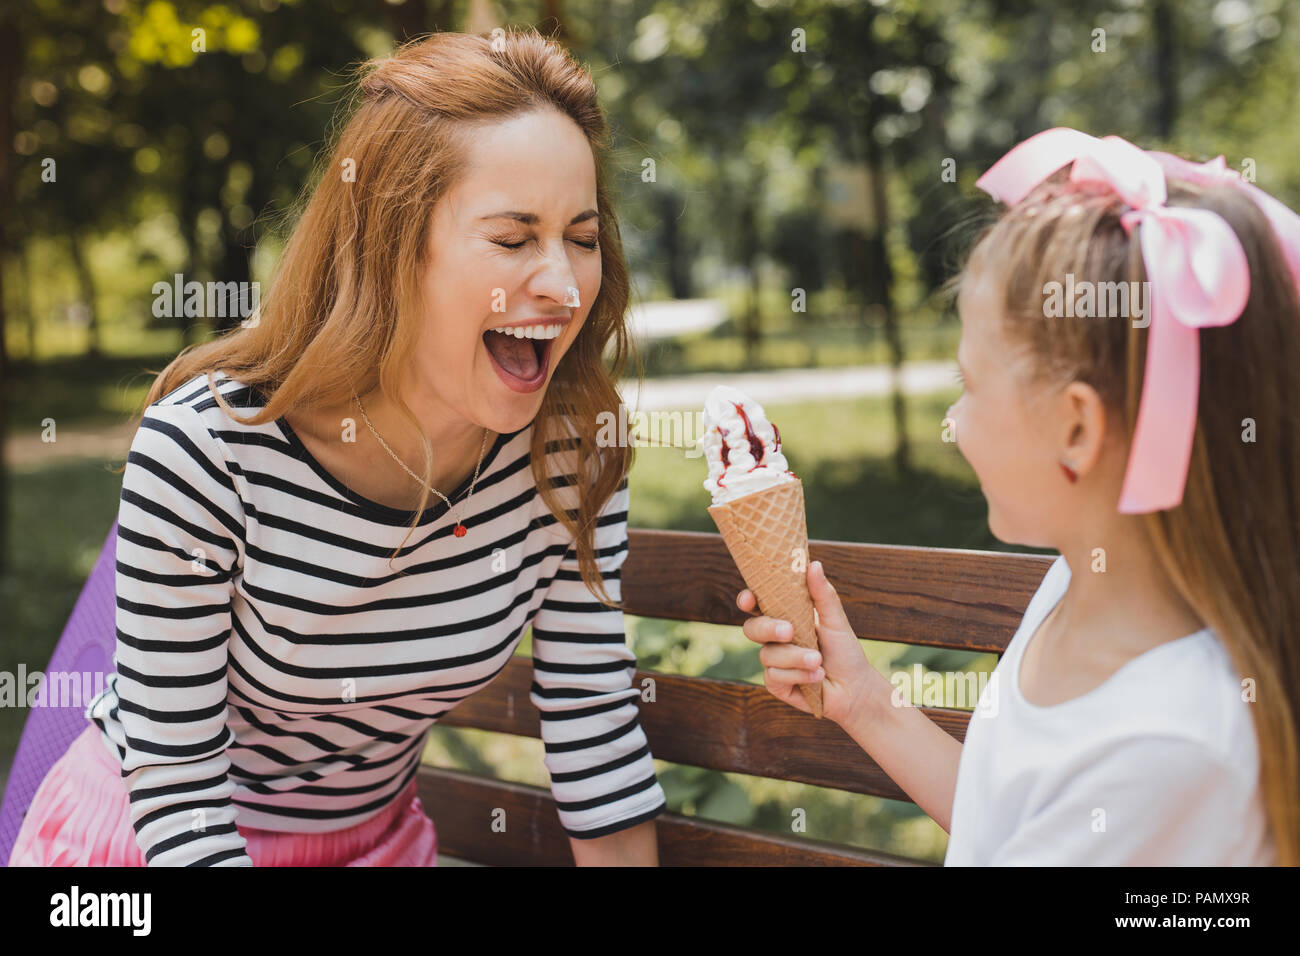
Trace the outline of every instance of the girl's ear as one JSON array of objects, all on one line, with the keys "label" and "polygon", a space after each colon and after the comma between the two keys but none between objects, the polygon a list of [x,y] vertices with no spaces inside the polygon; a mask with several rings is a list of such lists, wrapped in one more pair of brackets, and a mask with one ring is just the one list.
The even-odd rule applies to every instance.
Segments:
[{"label": "girl's ear", "polygon": [[1080,476],[1087,474],[1094,466],[1101,453],[1107,439],[1107,419],[1105,405],[1098,392],[1089,384],[1075,380],[1065,387],[1061,399],[1064,414],[1061,427],[1060,459]]}]

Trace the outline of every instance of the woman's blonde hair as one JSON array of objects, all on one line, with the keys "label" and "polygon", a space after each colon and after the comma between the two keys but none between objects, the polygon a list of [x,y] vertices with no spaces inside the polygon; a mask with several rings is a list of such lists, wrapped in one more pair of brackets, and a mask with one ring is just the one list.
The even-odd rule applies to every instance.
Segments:
[{"label": "woman's blonde hair", "polygon": [[[596,447],[600,413],[617,414],[620,398],[616,385],[629,356],[638,358],[626,322],[630,283],[603,165],[609,145],[607,126],[591,76],[560,46],[530,29],[486,35],[440,33],[405,43],[392,56],[363,63],[345,111],[351,114],[298,201],[302,210],[256,318],[212,341],[187,347],[157,375],[139,413],[198,373],[206,372],[211,393],[228,415],[247,424],[262,424],[305,406],[331,407],[378,386],[396,402],[403,417],[420,433],[425,450],[424,490],[410,531],[414,532],[429,501],[432,454],[429,439],[398,391],[417,343],[421,321],[419,274],[426,261],[432,210],[464,170],[468,133],[479,126],[539,109],[554,108],[575,121],[592,146],[600,224],[601,287],[582,329],[552,375],[531,436],[531,468],[544,503],[573,538],[583,580],[603,604],[613,606],[594,557],[595,518],[626,477],[634,456],[630,446]],[[218,369],[267,396],[264,408],[240,420],[218,392],[213,375]],[[547,474],[548,444],[558,458],[573,477]],[[577,510],[564,508],[559,489],[574,485]],[[345,162],[355,181],[342,175]]]},{"label": "woman's blonde hair", "polygon": [[[1179,507],[1143,515],[1143,524],[1165,573],[1184,599],[1223,642],[1243,680],[1252,678],[1259,694],[1251,707],[1259,749],[1261,780],[1270,827],[1283,865],[1300,863],[1300,722],[1295,695],[1300,691],[1300,374],[1300,305],[1298,293],[1270,223],[1246,193],[1230,185],[1206,188],[1170,177],[1167,205],[1210,209],[1229,223],[1239,239],[1250,264],[1250,297],[1243,314],[1231,325],[1201,329],[1198,416],[1184,496]],[[1068,166],[1009,209],[979,235],[964,272],[992,269],[1005,291],[1003,331],[1027,362],[1029,380],[1062,384],[1078,380],[1094,387],[1107,405],[1108,421],[1123,423],[1131,441],[1141,394],[1149,329],[1128,320],[1045,316],[1044,289],[1068,275],[1095,283],[1145,282],[1139,226],[1129,235],[1120,223],[1124,202],[1104,183],[1067,181]],[[1255,440],[1246,440],[1245,429],[1257,429]]]}]

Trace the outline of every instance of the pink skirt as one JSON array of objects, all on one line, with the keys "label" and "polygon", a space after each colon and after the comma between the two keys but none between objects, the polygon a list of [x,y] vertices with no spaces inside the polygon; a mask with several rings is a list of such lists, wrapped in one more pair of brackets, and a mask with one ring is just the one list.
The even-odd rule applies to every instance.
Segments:
[{"label": "pink skirt", "polygon": [[[9,860],[9,866],[146,866],[130,821],[130,801],[120,768],[100,739],[100,730],[92,722],[52,766],[41,783],[26,814]],[[346,829],[322,833],[294,833],[263,830],[236,824],[239,833],[247,839],[247,852],[255,866],[377,866],[427,867],[436,865],[437,839],[434,824],[424,811],[413,777],[401,794],[376,816]]]}]

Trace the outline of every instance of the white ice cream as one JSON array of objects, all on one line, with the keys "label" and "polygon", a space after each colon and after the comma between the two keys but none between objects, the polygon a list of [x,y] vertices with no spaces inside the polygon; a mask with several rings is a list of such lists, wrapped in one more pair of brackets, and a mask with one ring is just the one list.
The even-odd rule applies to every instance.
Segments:
[{"label": "white ice cream", "polygon": [[709,474],[702,486],[711,493],[714,506],[779,483],[797,480],[781,451],[778,431],[768,420],[761,406],[736,389],[724,385],[716,387],[707,397],[703,415],[704,432],[696,443],[706,457]]}]

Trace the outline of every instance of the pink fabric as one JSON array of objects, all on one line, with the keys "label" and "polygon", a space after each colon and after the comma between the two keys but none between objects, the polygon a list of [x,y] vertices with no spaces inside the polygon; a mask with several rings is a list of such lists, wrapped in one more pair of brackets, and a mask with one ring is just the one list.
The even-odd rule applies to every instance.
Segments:
[{"label": "pink fabric", "polygon": [[[129,797],[120,768],[99,738],[99,728],[90,723],[43,779],[24,820],[9,861],[9,866],[145,866],[144,858],[136,842],[129,814]],[[247,839],[247,852],[255,866],[436,866],[437,840],[434,823],[425,813],[413,779],[393,803],[371,819],[339,831],[306,834],[269,831],[237,825],[239,832]]]}]

